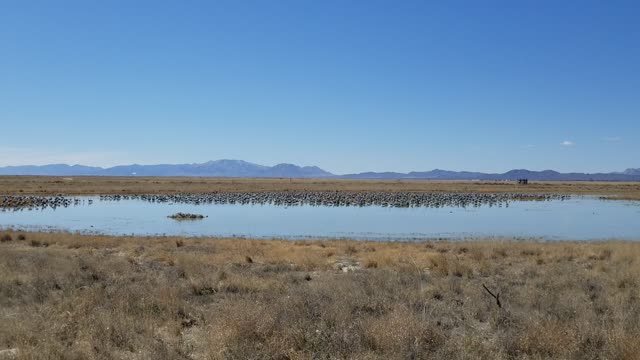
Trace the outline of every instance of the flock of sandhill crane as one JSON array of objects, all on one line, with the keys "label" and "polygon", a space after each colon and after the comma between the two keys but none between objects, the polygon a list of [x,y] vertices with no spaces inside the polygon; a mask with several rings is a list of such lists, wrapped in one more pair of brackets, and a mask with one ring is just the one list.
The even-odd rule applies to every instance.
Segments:
[{"label": "flock of sandhill crane", "polygon": [[[378,192],[311,192],[301,191],[298,192],[225,193],[220,192],[199,194],[108,195],[99,196],[99,201],[110,201],[133,200],[157,203],[208,204],[267,204],[285,206],[309,205],[316,206],[372,206],[395,207],[476,207],[484,205],[495,206],[508,206],[509,201],[535,201],[564,200],[570,197],[569,195],[523,193],[454,193]],[[66,207],[82,204],[91,204],[94,200],[89,198],[57,196],[49,197],[21,195],[0,196],[0,209],[12,209],[16,210],[29,209]]]}]

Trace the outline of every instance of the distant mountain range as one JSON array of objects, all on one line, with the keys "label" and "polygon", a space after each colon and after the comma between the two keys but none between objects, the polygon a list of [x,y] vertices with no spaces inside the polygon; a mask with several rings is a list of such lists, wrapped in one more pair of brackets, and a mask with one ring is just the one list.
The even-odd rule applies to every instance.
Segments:
[{"label": "distant mountain range", "polygon": [[16,166],[0,167],[0,175],[31,175],[54,176],[179,176],[202,177],[253,177],[314,178],[375,179],[411,179],[442,180],[515,180],[525,178],[530,180],[549,181],[640,181],[640,168],[631,168],[622,172],[610,173],[562,173],[550,170],[538,171],[532,171],[523,169],[513,170],[500,174],[462,171],[458,172],[435,169],[430,171],[402,173],[392,172],[367,172],[355,174],[336,175],[315,166],[299,166],[292,164],[280,164],[273,166],[266,166],[255,164],[240,160],[218,160],[199,164],[124,165],[106,168],[77,165],[56,164],[39,166]]},{"label": "distant mountain range", "polygon": [[181,176],[204,177],[288,177],[305,178],[334,176],[332,174],[314,166],[308,166],[302,167],[291,164],[279,164],[271,167],[255,164],[240,160],[218,160],[197,164],[191,164],[129,165],[118,166],[106,168],[77,165],[70,166],[65,164],[58,164],[38,166],[18,166],[0,167],[0,175],[35,175],[58,176]]},{"label": "distant mountain range", "polygon": [[422,172],[396,173],[392,172],[380,172],[382,173],[370,172],[344,175],[340,177],[352,179],[413,179],[436,180],[508,180],[528,179],[536,181],[640,181],[640,169],[629,169],[623,172],[617,173],[561,173],[553,170],[533,171],[522,169],[511,170],[505,173],[492,173],[470,172],[463,171],[459,172],[442,170],[437,169],[432,171]]}]

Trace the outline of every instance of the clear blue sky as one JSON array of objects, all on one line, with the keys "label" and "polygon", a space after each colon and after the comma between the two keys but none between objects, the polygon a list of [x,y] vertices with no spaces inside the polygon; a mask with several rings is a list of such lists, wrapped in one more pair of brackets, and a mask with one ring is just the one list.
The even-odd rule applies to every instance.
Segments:
[{"label": "clear blue sky", "polygon": [[335,173],[445,169],[454,170],[505,171],[512,168],[553,169],[564,171],[617,171],[640,166],[640,1],[344,1],[340,0],[188,1],[56,1],[0,0],[0,165],[56,163],[61,162],[103,166],[133,163],[191,163],[223,158],[240,159],[267,165],[283,162],[319,166]]}]

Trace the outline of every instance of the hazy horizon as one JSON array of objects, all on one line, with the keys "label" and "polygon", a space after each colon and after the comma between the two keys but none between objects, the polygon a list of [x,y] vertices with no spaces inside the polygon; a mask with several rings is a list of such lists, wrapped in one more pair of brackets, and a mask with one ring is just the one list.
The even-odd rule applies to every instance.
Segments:
[{"label": "hazy horizon", "polygon": [[[413,172],[425,172],[439,170],[458,172],[464,172],[485,173],[489,174],[493,173],[500,174],[515,170],[525,170],[538,172],[545,171],[556,171],[562,173],[591,173],[584,171],[575,171],[565,172],[554,169],[547,168],[541,169],[534,169],[519,167],[497,171],[488,171],[473,169],[429,168],[431,169],[416,168],[406,171],[392,171],[381,169],[368,170],[355,173],[339,173],[314,164],[300,163],[288,163],[282,162],[270,164],[259,163],[241,159],[218,159],[214,160],[209,160],[201,163],[195,162],[173,163],[151,163],[147,164],[133,163],[126,163],[109,166],[101,166],[82,164],[52,163],[37,165],[32,164],[14,165],[8,165],[13,167],[34,166],[61,165],[64,166],[81,166],[94,167],[106,169],[118,166],[151,166],[166,165],[170,166],[175,165],[199,165],[211,162],[226,161],[239,161],[261,166],[272,167],[278,165],[293,165],[301,167],[317,167],[336,176],[369,172],[379,173],[386,172],[406,173]],[[607,172],[597,172],[600,173],[616,173],[631,169],[640,169],[640,167],[629,166],[625,168]],[[0,165],[1,168],[9,166]]]}]

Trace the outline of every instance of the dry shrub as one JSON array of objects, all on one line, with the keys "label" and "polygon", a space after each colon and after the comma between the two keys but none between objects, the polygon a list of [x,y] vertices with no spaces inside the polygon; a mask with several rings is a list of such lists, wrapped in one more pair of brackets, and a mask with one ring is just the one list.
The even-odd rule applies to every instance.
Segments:
[{"label": "dry shrub", "polygon": [[601,260],[602,261],[611,259],[612,254],[613,252],[612,250],[607,248],[602,250],[599,256],[599,260]]},{"label": "dry shrub", "polygon": [[458,277],[462,277],[473,278],[473,272],[472,268],[458,261],[455,261],[450,267],[450,273],[454,276]]},{"label": "dry shrub", "polygon": [[449,275],[450,269],[449,262],[446,256],[442,254],[436,254],[430,258],[431,268],[431,272],[441,276],[445,276]]},{"label": "dry shrub", "polygon": [[634,289],[638,287],[638,283],[636,277],[628,273],[627,273],[620,278],[617,283],[617,287],[620,289]]},{"label": "dry shrub", "polygon": [[457,253],[461,255],[461,254],[465,254],[469,252],[469,248],[465,246],[464,246],[457,248]]},{"label": "dry shrub", "polygon": [[540,249],[532,248],[526,248],[521,251],[521,255],[526,256],[540,256],[541,254],[541,253]]},{"label": "dry shrub", "polygon": [[377,268],[378,266],[378,262],[372,259],[367,259],[369,260],[365,261],[364,267],[367,268]]},{"label": "dry shrub", "polygon": [[398,307],[380,317],[371,319],[365,322],[363,326],[366,341],[373,350],[380,353],[393,354],[398,358],[414,358],[419,354],[426,352],[432,352],[444,344],[445,338],[435,326],[421,320],[417,314],[406,308],[402,307]]},{"label": "dry shrub", "polygon": [[492,258],[495,259],[500,258],[504,258],[508,256],[507,251],[504,247],[496,247],[498,248],[494,248]]},{"label": "dry shrub", "polygon": [[306,271],[310,271],[325,270],[330,268],[328,260],[319,253],[314,253],[312,254],[307,254],[296,261],[296,263],[300,270]]},{"label": "dry shrub", "polygon": [[30,241],[29,244],[32,247],[48,247],[49,245],[49,243],[45,241],[46,242],[44,242],[37,240],[34,239]]},{"label": "dry shrub", "polygon": [[523,331],[517,334],[512,334],[513,338],[507,338],[506,341],[514,341],[506,346],[509,354],[515,357],[552,358],[566,358],[569,354],[574,353],[578,350],[574,331],[571,327],[554,322],[533,323]]},{"label": "dry shrub", "polygon": [[363,250],[365,251],[363,252],[374,252],[376,251],[376,247],[374,246],[368,245],[370,246],[365,246]]},{"label": "dry shrub", "polygon": [[472,247],[469,252],[469,258],[474,261],[479,262],[485,259],[485,254],[483,249],[479,247]]},{"label": "dry shrub", "polygon": [[353,245],[347,245],[345,248],[344,253],[350,256],[352,256],[358,253],[358,249]]}]

